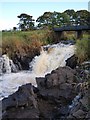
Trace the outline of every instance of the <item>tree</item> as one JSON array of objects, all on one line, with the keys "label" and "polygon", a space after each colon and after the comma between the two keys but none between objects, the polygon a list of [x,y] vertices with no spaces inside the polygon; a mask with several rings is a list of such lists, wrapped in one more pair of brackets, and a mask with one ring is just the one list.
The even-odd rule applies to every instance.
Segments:
[{"label": "tree", "polygon": [[38,22],[38,27],[43,28],[48,26],[50,28],[57,27],[64,26],[69,24],[69,20],[70,18],[68,17],[70,16],[65,13],[55,12],[56,11],[52,12],[46,12],[35,21]]},{"label": "tree", "polygon": [[15,27],[13,27],[13,31],[16,31],[18,29]]},{"label": "tree", "polygon": [[75,25],[76,21],[75,23],[76,19],[76,13],[73,9],[69,9],[63,12],[66,13],[68,15],[69,15],[70,18],[69,25]]},{"label": "tree", "polygon": [[18,16],[16,16],[20,19],[18,25],[19,25],[19,29],[21,29],[23,31],[30,30],[34,28],[34,22],[35,20],[31,18],[33,17],[27,14],[23,13],[21,14]]},{"label": "tree", "polygon": [[44,28],[48,26],[49,28],[51,25],[51,20],[52,12],[45,12],[44,14],[37,18],[36,22],[38,22],[38,27],[40,28]]},{"label": "tree", "polygon": [[90,18],[89,20],[90,14],[90,12],[86,10],[80,10],[76,12],[77,17],[76,18],[76,24],[79,25],[89,25],[90,23],[89,22]]}]

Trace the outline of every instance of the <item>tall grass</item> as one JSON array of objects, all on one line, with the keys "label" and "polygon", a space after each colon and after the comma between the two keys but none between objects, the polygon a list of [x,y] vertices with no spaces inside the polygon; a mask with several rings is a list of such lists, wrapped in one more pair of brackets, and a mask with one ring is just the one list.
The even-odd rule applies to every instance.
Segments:
[{"label": "tall grass", "polygon": [[[36,52],[40,51],[41,46],[44,45],[51,44],[55,43],[55,39],[56,41],[53,31],[46,29],[43,30],[39,30],[29,31],[23,32],[25,31],[9,32],[2,32],[2,45],[0,47],[0,52],[1,50],[3,54],[4,53],[8,53],[9,57],[13,57],[14,53],[18,51],[20,54],[21,55],[28,55],[26,54],[30,55],[35,53]],[[82,61],[90,59],[90,51],[89,47],[90,45],[90,39],[88,34],[84,34],[83,37],[84,38],[80,40],[76,40],[75,35],[74,37],[75,32],[67,32],[65,35],[65,37],[69,40],[75,40],[76,42],[76,54],[78,58],[79,62],[84,62]],[[2,50],[1,49],[2,47]]]},{"label": "tall grass", "polygon": [[76,55],[78,58],[78,62],[81,63],[87,60],[90,60],[90,47],[89,49],[90,45],[90,38],[88,36],[84,36],[84,38],[80,40],[77,40],[76,43]]},{"label": "tall grass", "polygon": [[37,51],[37,52],[40,51],[40,47],[43,45],[45,45],[50,43],[54,40],[53,39],[52,31],[48,30],[34,30],[36,31],[31,31],[23,32],[25,31],[10,32],[3,32],[2,35],[2,53],[8,53],[9,57],[12,57],[17,50],[19,53],[24,55],[25,54],[32,54]]}]

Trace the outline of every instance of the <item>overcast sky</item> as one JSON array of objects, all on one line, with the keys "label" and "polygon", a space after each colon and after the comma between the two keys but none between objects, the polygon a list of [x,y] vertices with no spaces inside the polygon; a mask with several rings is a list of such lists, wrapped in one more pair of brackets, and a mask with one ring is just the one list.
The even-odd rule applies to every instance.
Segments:
[{"label": "overcast sky", "polygon": [[56,1],[50,2],[13,2],[7,1],[9,2],[4,2],[6,0],[2,0],[4,1],[2,2],[0,2],[0,30],[7,29],[12,29],[13,27],[17,27],[17,25],[19,21],[20,20],[16,17],[22,13],[25,13],[33,16],[33,20],[34,19],[36,20],[39,16],[43,15],[44,12],[48,12],[48,11],[52,12],[56,11],[57,12],[62,12],[68,9],[74,9],[75,11],[84,9],[87,10],[88,10],[88,1],[86,0],[83,2],[69,2],[71,1],[65,2],[54,2]]}]

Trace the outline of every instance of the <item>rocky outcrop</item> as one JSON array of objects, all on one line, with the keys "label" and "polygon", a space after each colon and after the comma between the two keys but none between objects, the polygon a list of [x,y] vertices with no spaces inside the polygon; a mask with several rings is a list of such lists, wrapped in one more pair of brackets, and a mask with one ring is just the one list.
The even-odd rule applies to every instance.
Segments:
[{"label": "rocky outcrop", "polygon": [[13,57],[12,58],[12,59],[14,63],[18,68],[20,70],[29,70],[29,65],[32,60],[35,56],[40,54],[40,50],[36,50],[38,49],[35,50],[29,53],[32,53],[30,54],[21,54],[19,51],[14,53]]},{"label": "rocky outcrop", "polygon": [[[57,112],[54,112],[54,111],[58,111],[59,108],[60,110],[59,112],[62,111],[61,109],[64,109],[64,111],[66,110],[67,111],[63,114],[67,114],[68,104],[71,103],[72,99],[76,96],[75,87],[74,87],[76,83],[75,72],[71,69],[67,67],[62,67],[64,68],[59,68],[54,71],[52,71],[52,73],[45,76],[45,78],[37,78],[37,88],[34,87],[30,84],[24,85],[19,88],[18,91],[11,95],[9,97],[2,100],[2,107],[3,115],[3,119],[6,118],[53,118],[55,117]],[[67,95],[67,91],[68,89],[68,93]],[[54,115],[53,112],[55,113]],[[69,80],[70,78],[70,82]],[[73,81],[73,85],[72,83]],[[70,72],[67,72],[68,71]]]},{"label": "rocky outcrop", "polygon": [[[27,84],[20,87],[19,87],[18,91],[11,95],[7,98],[4,98],[2,101],[2,109],[3,113],[2,120],[5,118],[7,119],[14,118],[27,118],[32,119],[30,118],[48,119],[46,118],[54,119],[58,119],[65,118],[63,119],[70,118],[87,118],[90,116],[89,113],[90,113],[88,109],[87,108],[87,92],[88,88],[84,88],[84,82],[83,84],[80,83],[79,82],[76,75],[77,75],[76,71],[67,66],[65,67],[60,67],[55,70],[52,71],[51,74],[48,74],[44,77],[36,78],[37,84],[37,88],[31,85],[32,84]],[[79,85],[80,87],[79,91],[78,89],[77,91]]]},{"label": "rocky outcrop", "polygon": [[36,79],[38,88],[39,90],[38,97],[39,101],[38,103],[38,107],[40,111],[42,119],[43,118],[54,118],[54,119],[59,117],[60,119],[63,116],[67,116],[68,112],[68,106],[71,102],[74,97],[76,96],[77,92],[75,90],[75,86],[77,83],[77,81],[75,75],[75,70],[74,72],[71,68],[67,67],[62,67],[61,69],[61,67],[53,71],[52,72],[52,73],[45,76],[45,78],[38,78]]}]

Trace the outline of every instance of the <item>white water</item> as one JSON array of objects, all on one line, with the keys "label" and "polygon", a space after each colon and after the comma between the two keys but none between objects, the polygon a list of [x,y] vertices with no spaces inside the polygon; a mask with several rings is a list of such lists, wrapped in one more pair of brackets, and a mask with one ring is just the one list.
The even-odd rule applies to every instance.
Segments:
[{"label": "white water", "polygon": [[59,44],[55,44],[57,45],[53,45],[49,47],[47,51],[44,51],[42,48],[41,54],[40,56],[36,56],[34,60],[32,61],[31,65],[33,69],[33,71],[36,75],[40,75],[42,76],[44,74],[50,73],[51,71],[59,67],[60,65],[61,67],[65,66],[66,62],[64,61],[68,59],[67,58],[71,57],[74,53],[74,45],[69,45]]},{"label": "white water", "polygon": [[[75,46],[73,45],[65,45],[60,43],[55,45],[49,46],[47,51],[45,51],[42,49],[40,56],[36,56],[30,64],[30,67],[32,67],[32,71],[24,71],[16,73],[11,73],[11,69],[9,63],[10,62],[6,62],[6,74],[4,74],[1,76],[0,77],[0,99],[4,98],[18,90],[18,87],[22,85],[27,83],[31,83],[35,86],[37,86],[36,83],[35,77],[40,77],[45,76],[45,74],[49,73],[53,70],[59,67],[60,66],[65,66],[66,62],[64,61],[68,59],[67,58],[71,57],[74,53]],[[8,74],[9,73],[11,74]]]},{"label": "white water", "polygon": [[2,72],[7,73],[11,73],[12,71],[16,71],[16,68],[12,60],[9,59],[7,55],[2,55],[2,57],[0,57],[0,74],[4,73]]}]

